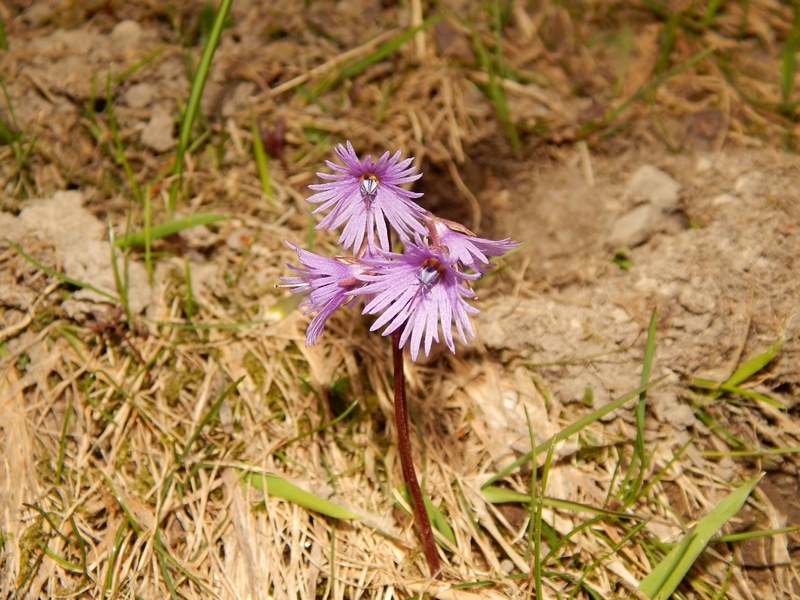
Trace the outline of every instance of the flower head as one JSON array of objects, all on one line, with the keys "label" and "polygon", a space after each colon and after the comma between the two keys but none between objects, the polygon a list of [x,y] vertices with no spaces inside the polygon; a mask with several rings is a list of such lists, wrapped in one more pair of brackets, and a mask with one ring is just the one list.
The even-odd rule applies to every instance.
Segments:
[{"label": "flower head", "polygon": [[363,283],[355,277],[363,271],[363,265],[354,257],[325,257],[301,249],[287,242],[286,245],[297,252],[301,267],[295,267],[287,262],[287,267],[299,275],[282,277],[283,287],[292,288],[292,292],[308,295],[301,303],[307,314],[318,311],[307,329],[306,342],[309,346],[315,344],[327,320],[335,310],[353,299],[353,291]]},{"label": "flower head", "polygon": [[477,278],[477,274],[464,274],[454,267],[452,261],[444,251],[426,245],[418,235],[412,240],[406,241],[404,254],[382,252],[380,257],[367,258],[363,261],[369,267],[356,277],[365,283],[355,293],[359,295],[373,295],[363,310],[364,314],[382,313],[371,326],[372,331],[385,327],[382,335],[387,335],[404,326],[400,339],[400,348],[410,341],[410,356],[415,361],[424,341],[425,355],[429,354],[433,341],[439,341],[439,331],[441,327],[443,340],[451,352],[455,352],[452,330],[454,323],[461,342],[466,342],[466,335],[475,336],[468,315],[479,311],[466,303],[466,298],[473,298],[475,293],[466,285],[468,281]]},{"label": "flower head", "polygon": [[318,229],[332,230],[345,225],[337,243],[346,251],[359,252],[366,237],[368,252],[375,253],[377,249],[391,250],[387,222],[403,242],[414,232],[422,234],[426,231],[421,223],[424,211],[412,200],[423,195],[408,191],[399,186],[417,180],[420,176],[411,165],[413,158],[400,159],[400,151],[390,156],[388,151],[375,161],[370,155],[360,161],[351,144],[348,140],[345,147],[340,143],[334,151],[345,165],[340,165],[330,161],[325,162],[335,173],[316,173],[328,182],[308,186],[317,192],[308,198],[308,202],[320,204],[313,213],[330,211],[317,225]]},{"label": "flower head", "polygon": [[468,229],[459,223],[430,215],[428,219],[429,238],[432,246],[445,249],[452,260],[460,262],[463,266],[479,273],[485,272],[492,264],[488,257],[500,256],[520,245],[509,238],[497,241],[478,237]]}]

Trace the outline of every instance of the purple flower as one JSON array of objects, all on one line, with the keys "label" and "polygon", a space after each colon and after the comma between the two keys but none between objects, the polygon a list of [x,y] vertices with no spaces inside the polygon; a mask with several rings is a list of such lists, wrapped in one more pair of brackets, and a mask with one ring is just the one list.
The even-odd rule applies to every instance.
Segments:
[{"label": "purple flower", "polygon": [[362,314],[382,313],[372,325],[372,332],[385,326],[383,335],[387,335],[405,326],[400,338],[401,349],[409,340],[411,359],[416,360],[422,342],[428,356],[433,341],[439,341],[439,330],[441,326],[444,341],[451,352],[455,352],[452,329],[454,323],[461,341],[466,343],[466,335],[474,336],[468,313],[478,313],[477,309],[467,304],[465,298],[473,298],[475,293],[466,285],[468,281],[477,278],[478,274],[464,274],[455,268],[445,252],[426,246],[418,236],[412,241],[406,241],[404,254],[381,252],[382,256],[364,259],[364,263],[371,268],[356,276],[366,284],[354,293],[361,295],[374,294],[373,298],[367,302]]},{"label": "purple flower", "polygon": [[345,225],[338,242],[345,251],[359,252],[366,235],[368,251],[375,254],[377,247],[387,251],[391,249],[387,227],[387,221],[402,241],[408,240],[413,231],[424,235],[425,231],[421,221],[425,211],[412,200],[423,195],[402,189],[399,185],[417,180],[422,174],[415,174],[415,167],[411,166],[412,157],[400,161],[400,151],[391,156],[386,152],[377,161],[368,155],[363,161],[359,160],[351,144],[348,140],[345,146],[339,144],[335,151],[345,166],[328,161],[327,165],[337,173],[316,173],[319,177],[329,182],[308,186],[318,192],[307,198],[310,203],[321,204],[313,212],[331,211],[316,225],[318,229],[332,230]]},{"label": "purple flower", "polygon": [[300,304],[306,314],[318,311],[308,327],[305,344],[312,345],[317,341],[327,320],[335,310],[353,299],[354,290],[364,284],[355,277],[362,272],[364,268],[360,261],[352,257],[337,257],[333,258],[322,256],[306,251],[286,242],[287,246],[296,251],[302,267],[295,267],[287,262],[287,266],[299,275],[280,278],[284,283],[281,287],[291,288],[293,293],[300,293],[308,295]]},{"label": "purple flower", "polygon": [[461,224],[429,214],[428,220],[429,238],[432,246],[445,249],[452,261],[458,261],[467,267],[479,273],[485,272],[491,265],[489,257],[501,256],[519,245],[510,238],[496,241],[478,237]]}]

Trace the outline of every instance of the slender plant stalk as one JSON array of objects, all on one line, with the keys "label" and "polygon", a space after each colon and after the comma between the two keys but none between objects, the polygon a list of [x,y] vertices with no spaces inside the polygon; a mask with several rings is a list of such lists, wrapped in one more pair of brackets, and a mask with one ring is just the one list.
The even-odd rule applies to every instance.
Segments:
[{"label": "slender plant stalk", "polygon": [[408,424],[408,418],[403,367],[403,352],[399,344],[402,327],[391,334],[393,357],[393,385],[396,423],[398,435],[398,447],[404,479],[410,493],[415,522],[419,530],[423,548],[432,578],[440,578],[440,564],[432,532],[432,527],[424,503],[422,494],[417,480],[412,458]]}]

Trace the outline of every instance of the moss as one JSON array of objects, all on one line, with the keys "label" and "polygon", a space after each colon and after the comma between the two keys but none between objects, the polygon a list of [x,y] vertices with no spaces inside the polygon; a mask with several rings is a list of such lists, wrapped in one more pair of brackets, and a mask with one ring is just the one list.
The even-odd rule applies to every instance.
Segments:
[{"label": "moss", "polygon": [[143,462],[137,470],[133,484],[133,489],[139,494],[142,501],[155,507],[157,495],[152,495],[149,499],[149,501],[145,499],[150,491],[155,487],[156,483],[151,472]]},{"label": "moss", "polygon": [[34,575],[39,566],[41,557],[43,554],[46,543],[46,535],[44,529],[44,517],[39,516],[34,522],[25,529],[19,539],[18,548],[20,560],[20,571],[17,578],[16,584],[18,588],[22,588]]},{"label": "moss", "polygon": [[262,389],[264,385],[266,376],[266,372],[260,360],[249,350],[244,357],[244,366],[248,374],[258,389]]},{"label": "moss", "polygon": [[164,395],[168,405],[172,408],[178,405],[181,390],[185,388],[187,384],[193,381],[197,381],[201,376],[199,373],[191,372],[173,372],[172,376],[168,378],[164,388]]}]

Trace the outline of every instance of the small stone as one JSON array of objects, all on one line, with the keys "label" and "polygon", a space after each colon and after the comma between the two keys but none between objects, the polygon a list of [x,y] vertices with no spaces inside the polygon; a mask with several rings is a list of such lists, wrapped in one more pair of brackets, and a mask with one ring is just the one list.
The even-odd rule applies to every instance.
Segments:
[{"label": "small stone", "polygon": [[713,314],[716,308],[716,301],[712,293],[707,290],[701,289],[690,284],[680,291],[678,300],[682,307],[691,313],[696,315]]},{"label": "small stone", "polygon": [[633,174],[628,182],[626,190],[626,196],[632,199],[651,203],[666,211],[673,211],[679,209],[679,204],[681,185],[667,173],[651,165],[643,165]]},{"label": "small stone", "polygon": [[634,247],[647,241],[653,234],[661,229],[662,211],[659,207],[652,204],[642,204],[623,215],[617,220],[609,237],[609,243],[615,247]]},{"label": "small stone", "polygon": [[142,131],[141,136],[141,140],[142,144],[158,152],[165,152],[171,149],[175,146],[174,127],[174,122],[168,110],[163,105],[155,108],[149,122]]},{"label": "small stone", "polygon": [[126,48],[139,42],[143,32],[141,25],[135,21],[131,20],[123,20],[115,26],[111,33],[111,37],[115,45],[118,45]]},{"label": "small stone", "polygon": [[132,108],[144,108],[150,104],[155,94],[155,88],[151,84],[145,83],[135,84],[124,93],[124,99],[127,105]]},{"label": "small stone", "polygon": [[662,422],[667,423],[679,430],[684,430],[693,426],[697,423],[697,419],[692,408],[674,396],[657,396],[653,398],[651,405],[655,414],[657,419]]},{"label": "small stone", "polygon": [[698,173],[707,173],[711,171],[714,165],[713,161],[709,157],[705,156],[700,156],[697,160],[695,164],[695,171]]}]

